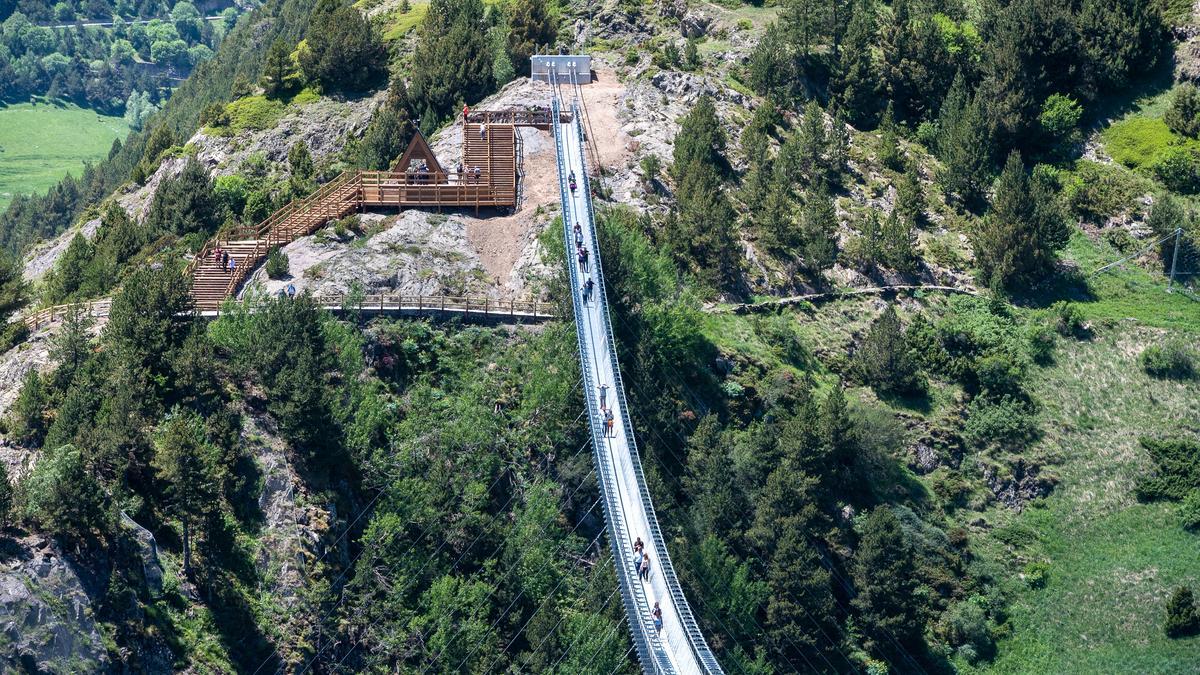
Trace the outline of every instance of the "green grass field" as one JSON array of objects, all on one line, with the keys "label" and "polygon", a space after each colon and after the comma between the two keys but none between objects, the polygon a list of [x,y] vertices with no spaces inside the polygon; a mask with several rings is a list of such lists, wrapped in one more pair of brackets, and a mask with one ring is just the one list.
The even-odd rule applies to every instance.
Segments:
[{"label": "green grass field", "polygon": [[[1141,435],[1196,433],[1195,401],[1200,399],[1200,385],[1153,380],[1140,369],[1136,357],[1145,346],[1162,339],[1164,332],[1157,328],[1121,326],[1102,331],[1089,341],[1065,343],[1055,363],[1036,376],[1036,396],[1045,404],[1043,449],[1058,461],[1050,468],[1062,482],[1043,503],[1018,514],[999,507],[985,513],[992,530],[975,540],[978,552],[1015,572],[1026,561],[1043,561],[1050,566],[1045,588],[1035,589],[1013,580],[1012,637],[1000,642],[998,660],[979,669],[983,672],[1014,673],[1194,673],[1200,671],[1200,639],[1168,640],[1162,630],[1167,597],[1177,584],[1200,585],[1200,537],[1181,529],[1173,503],[1138,504],[1133,495],[1134,479],[1148,468],[1148,460],[1137,439]],[[999,532],[1028,534],[1022,537],[992,535]]]},{"label": "green grass field", "polygon": [[95,161],[106,157],[114,139],[124,139],[129,129],[122,118],[106,116],[72,105],[64,105],[23,103],[0,108],[0,208],[6,207],[14,195],[45,191],[69,172],[78,175],[85,160]]}]

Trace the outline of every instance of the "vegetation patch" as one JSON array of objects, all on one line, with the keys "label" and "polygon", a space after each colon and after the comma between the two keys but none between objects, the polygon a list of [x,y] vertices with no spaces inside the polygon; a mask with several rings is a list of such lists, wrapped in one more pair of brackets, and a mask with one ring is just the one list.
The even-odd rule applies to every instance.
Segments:
[{"label": "vegetation patch", "polygon": [[282,101],[275,99],[271,99],[261,95],[255,95],[239,99],[228,104],[226,108],[229,118],[229,125],[234,131],[251,130],[265,130],[273,127],[275,123],[284,112],[287,105]]},{"label": "vegetation patch", "polygon": [[107,116],[69,104],[23,103],[0,107],[0,210],[7,206],[15,195],[41,193],[57,183],[69,172],[78,175],[85,161],[94,162],[105,158],[116,140],[123,139],[129,130],[127,123],[120,116]]},{"label": "vegetation patch", "polygon": [[1106,150],[1114,160],[1127,167],[1135,169],[1149,169],[1169,156],[1172,148],[1199,148],[1198,143],[1174,134],[1163,119],[1134,115],[1114,123],[1102,132]]}]

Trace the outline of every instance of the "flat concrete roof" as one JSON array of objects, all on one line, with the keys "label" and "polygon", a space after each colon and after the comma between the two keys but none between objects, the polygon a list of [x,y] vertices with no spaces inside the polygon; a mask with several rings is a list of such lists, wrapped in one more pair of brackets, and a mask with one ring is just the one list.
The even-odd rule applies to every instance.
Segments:
[{"label": "flat concrete roof", "polygon": [[581,84],[591,83],[590,55],[536,55],[531,57],[531,78],[538,81],[550,82],[552,77],[558,82],[570,83],[573,79]]}]

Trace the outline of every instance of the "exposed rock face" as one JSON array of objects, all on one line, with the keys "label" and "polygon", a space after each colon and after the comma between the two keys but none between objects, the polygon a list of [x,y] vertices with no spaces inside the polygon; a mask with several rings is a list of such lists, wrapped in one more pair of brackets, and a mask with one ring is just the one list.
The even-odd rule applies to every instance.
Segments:
[{"label": "exposed rock face", "polygon": [[364,228],[372,229],[381,223],[386,229],[372,236],[368,235],[350,244],[329,238],[328,229],[292,242],[283,248],[290,261],[291,280],[269,280],[262,268],[255,272],[251,280],[273,294],[290,283],[300,292],[308,290],[316,294],[346,294],[356,282],[368,293],[400,293],[408,295],[462,295],[487,293],[488,288],[478,255],[466,241],[466,226],[462,216],[406,211],[397,216],[385,217],[379,214],[367,214],[362,217]]},{"label": "exposed rock face", "polygon": [[141,556],[143,576],[153,597],[158,597],[163,591],[163,569],[159,559],[156,539],[152,533],[140,525],[122,511],[120,518],[120,525],[126,529],[137,543],[139,556]]},{"label": "exposed rock face", "polygon": [[102,672],[110,666],[109,658],[92,615],[92,605],[78,576],[69,564],[44,539],[21,540],[22,547],[17,557],[0,563],[0,632],[5,637],[0,652],[6,664],[5,671],[61,673]]},{"label": "exposed rock face", "polygon": [[210,136],[202,130],[189,139],[189,144],[198,148],[197,158],[209,167],[214,175],[227,175],[237,172],[243,162],[252,155],[262,153],[268,161],[281,165],[276,168],[286,173],[288,152],[296,142],[306,142],[315,164],[342,151],[346,139],[361,136],[373,115],[386,96],[386,90],[369,97],[344,101],[325,98],[290,109],[271,128],[259,131],[249,130],[232,137]]},{"label": "exposed rock face", "polygon": [[983,477],[998,501],[1010,508],[1019,511],[1030,501],[1047,496],[1058,482],[1051,477],[1042,477],[1039,466],[1028,464],[1021,458],[1011,468],[1011,476],[1000,476],[998,470],[993,466],[987,465],[983,466]]},{"label": "exposed rock face", "polygon": [[682,36],[689,39],[702,37],[707,31],[712,22],[710,18],[697,13],[689,13],[680,21],[680,29]]}]

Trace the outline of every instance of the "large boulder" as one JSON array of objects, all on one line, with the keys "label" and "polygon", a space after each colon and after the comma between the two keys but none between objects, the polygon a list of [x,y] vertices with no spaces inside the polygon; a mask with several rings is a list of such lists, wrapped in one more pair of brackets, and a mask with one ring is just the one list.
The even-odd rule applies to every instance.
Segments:
[{"label": "large boulder", "polygon": [[150,531],[140,525],[122,511],[121,516],[121,526],[126,529],[137,543],[139,556],[142,562],[143,577],[152,596],[159,597],[163,589],[163,570],[158,554],[156,539]]},{"label": "large boulder", "polygon": [[712,22],[711,18],[697,13],[689,13],[680,21],[680,30],[683,37],[691,39],[704,36]]},{"label": "large boulder", "polygon": [[69,563],[44,539],[32,539],[22,542],[16,557],[0,563],[0,633],[4,636],[0,653],[6,664],[4,671],[58,673],[102,672],[109,668],[109,658],[93,616],[94,610],[79,577]]}]

